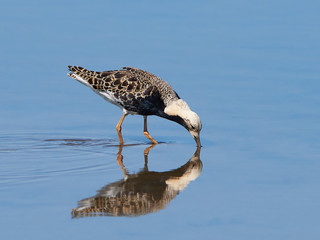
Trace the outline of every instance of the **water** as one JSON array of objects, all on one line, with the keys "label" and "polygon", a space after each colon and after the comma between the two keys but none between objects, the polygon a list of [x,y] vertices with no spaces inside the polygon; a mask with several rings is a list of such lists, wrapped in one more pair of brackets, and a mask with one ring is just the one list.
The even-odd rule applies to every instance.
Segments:
[{"label": "water", "polygon": [[[1,237],[7,239],[84,239],[98,237],[114,239],[303,239],[318,239],[320,235],[318,228],[320,179],[319,175],[320,137],[319,121],[320,117],[319,14],[320,4],[315,1],[200,1],[124,2],[112,1],[69,2],[68,1],[1,1],[0,76],[0,181]],[[194,155],[197,149],[191,135],[175,123],[155,117],[148,118],[149,133],[161,143],[151,148],[147,158],[144,153],[151,146],[142,133],[143,117],[129,115],[123,123],[123,135],[126,146],[119,149],[115,127],[121,116],[121,111],[103,100],[74,80],[67,77],[67,65],[78,65],[99,71],[129,66],[142,68],[166,79],[200,116],[203,124],[201,135],[202,148],[199,157]],[[92,209],[100,209],[100,213],[93,213]]]}]

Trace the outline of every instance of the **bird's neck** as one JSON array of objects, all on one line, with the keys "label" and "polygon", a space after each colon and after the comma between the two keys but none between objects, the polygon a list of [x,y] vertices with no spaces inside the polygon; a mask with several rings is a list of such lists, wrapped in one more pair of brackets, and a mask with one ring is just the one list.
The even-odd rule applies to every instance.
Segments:
[{"label": "bird's neck", "polygon": [[186,128],[186,125],[184,120],[179,116],[175,116],[166,114],[165,112],[161,111],[160,113],[159,111],[157,115],[160,117],[173,121],[181,125]]}]

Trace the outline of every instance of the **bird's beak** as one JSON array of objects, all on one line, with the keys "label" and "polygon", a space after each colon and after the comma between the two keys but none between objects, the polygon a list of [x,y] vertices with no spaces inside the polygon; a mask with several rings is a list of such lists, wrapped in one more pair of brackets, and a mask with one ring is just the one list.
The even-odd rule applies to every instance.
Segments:
[{"label": "bird's beak", "polygon": [[200,141],[200,137],[198,136],[199,137],[194,137],[195,140],[197,144],[198,149],[200,147],[202,147]]},{"label": "bird's beak", "polygon": [[200,137],[198,132],[191,132],[192,135],[196,142],[198,148],[201,147],[202,147],[200,141]]}]

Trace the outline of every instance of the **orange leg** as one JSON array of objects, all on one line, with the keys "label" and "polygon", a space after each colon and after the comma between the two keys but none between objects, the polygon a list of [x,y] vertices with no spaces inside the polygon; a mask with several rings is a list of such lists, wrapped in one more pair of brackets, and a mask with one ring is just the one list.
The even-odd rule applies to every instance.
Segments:
[{"label": "orange leg", "polygon": [[122,121],[123,123],[125,116],[126,118],[126,114],[123,114],[121,118],[116,126],[116,129],[118,134],[120,145],[123,145],[123,140],[121,132],[122,127],[121,129]]},{"label": "orange leg", "polygon": [[144,134],[153,144],[157,144],[157,141],[151,137],[147,129],[147,116],[144,116]]}]

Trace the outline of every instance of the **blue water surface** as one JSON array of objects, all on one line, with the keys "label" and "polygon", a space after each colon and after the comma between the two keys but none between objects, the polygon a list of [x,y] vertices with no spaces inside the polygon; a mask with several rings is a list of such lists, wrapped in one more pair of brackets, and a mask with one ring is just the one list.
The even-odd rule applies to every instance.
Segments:
[{"label": "blue water surface", "polygon": [[[237,1],[121,1],[1,0],[0,5],[0,198],[0,229],[2,239],[85,239],[92,238],[127,239],[319,239],[320,191],[320,93],[320,2],[311,0],[301,1],[253,1],[249,0]],[[189,133],[176,123],[155,117],[148,117],[148,127],[151,135],[161,143],[151,149],[146,160],[144,152],[151,145],[143,134],[143,118],[139,116],[128,116],[123,125],[123,135],[126,146],[119,148],[115,126],[121,116],[121,110],[105,102],[91,91],[66,75],[68,65],[79,65],[95,71],[110,70],[128,66],[144,69],[168,81],[179,94],[201,118],[203,125],[201,136],[202,148],[199,156],[195,156],[196,145]],[[147,188],[150,194],[129,196],[122,204],[128,213],[121,216],[106,214],[75,214],[75,210],[92,201],[106,200],[109,193],[126,187],[133,189]],[[138,203],[140,211],[130,209]],[[157,197],[162,192],[161,202]],[[163,185],[169,186],[164,192]]]}]

